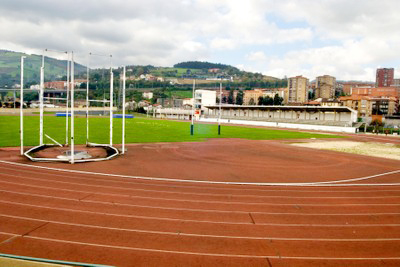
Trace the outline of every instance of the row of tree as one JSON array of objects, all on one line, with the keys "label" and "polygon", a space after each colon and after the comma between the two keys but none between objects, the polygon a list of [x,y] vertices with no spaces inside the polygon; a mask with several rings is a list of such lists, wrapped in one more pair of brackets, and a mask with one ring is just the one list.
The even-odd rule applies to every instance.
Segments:
[{"label": "row of tree", "polygon": [[[265,97],[261,96],[256,100],[252,98],[249,101],[249,105],[282,105],[284,99],[277,94],[272,98],[266,95]],[[244,96],[244,92],[241,90],[238,91],[235,98],[234,90],[230,90],[228,97],[224,96],[222,98],[222,103],[226,104],[230,104],[243,105]],[[217,97],[217,103],[219,103],[219,99]]]},{"label": "row of tree", "polygon": [[284,99],[277,94],[275,94],[274,98],[272,98],[268,96],[264,97],[260,96],[257,103],[259,105],[282,105]]}]

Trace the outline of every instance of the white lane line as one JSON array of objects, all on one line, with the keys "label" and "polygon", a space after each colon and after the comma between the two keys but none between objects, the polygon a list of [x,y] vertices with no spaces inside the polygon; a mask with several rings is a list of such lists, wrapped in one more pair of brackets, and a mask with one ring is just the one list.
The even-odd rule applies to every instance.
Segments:
[{"label": "white lane line", "polygon": [[125,250],[151,252],[162,253],[177,254],[186,255],[207,256],[222,257],[245,258],[259,258],[288,259],[327,260],[400,260],[400,257],[347,257],[349,258],[343,257],[338,258],[336,257],[317,257],[287,256],[265,255],[252,255],[230,254],[209,253],[195,252],[190,252],[167,250],[146,248],[130,247],[98,244],[82,242],[75,241],[71,241],[40,237],[28,236],[20,237],[22,238],[38,240],[54,242],[59,243],[81,245],[96,247]]},{"label": "white lane line", "polygon": [[[223,194],[202,193],[198,193],[178,191],[156,190],[147,189],[119,187],[113,186],[106,186],[87,184],[67,182],[63,181],[55,180],[50,180],[51,182],[69,184],[77,184],[110,189],[121,189],[133,191],[154,192],[158,193],[179,194],[183,195],[216,196],[227,196],[227,193]],[[266,193],[271,192],[282,192],[299,193],[297,192],[306,193],[370,193],[374,193],[377,191],[369,190],[317,190],[300,190],[302,189],[291,190],[279,189],[279,191],[275,189],[271,190],[247,189],[230,188],[230,189],[217,188],[213,188],[213,190],[219,190],[248,191],[261,192]],[[57,174],[50,174],[53,176],[66,177],[69,179],[73,178],[75,179],[93,181],[93,180],[98,181],[98,179],[83,178]],[[10,174],[7,174],[7,176],[19,177],[24,179],[28,179],[48,182],[48,179],[42,179],[23,176]],[[125,183],[131,185],[141,186],[146,185],[144,186],[162,187],[160,186],[152,185],[126,181],[120,181],[119,183]],[[262,198],[266,196],[261,195],[251,195],[239,194],[234,196],[245,197],[249,197]],[[398,193],[400,190],[396,190],[392,189],[391,190],[379,189],[379,192],[394,192]],[[194,188],[198,189],[198,187],[188,186],[174,186],[171,188]],[[16,169],[5,168],[4,166],[0,166],[0,169],[8,169],[14,171]],[[22,171],[25,172],[37,174],[36,172],[24,170]],[[108,181],[113,183],[118,183],[115,181],[111,181],[106,179],[101,179],[104,181]],[[291,198],[291,196],[269,196],[272,197],[286,197]]]},{"label": "white lane line", "polygon": [[[400,224],[348,224],[346,221],[346,224],[315,224],[311,223],[301,224],[297,223],[293,224],[267,223],[260,223],[254,224],[251,222],[240,222],[218,221],[197,220],[189,219],[183,219],[163,217],[157,217],[137,215],[131,215],[101,212],[82,210],[71,209],[65,208],[58,208],[39,205],[30,204],[8,201],[0,200],[0,203],[23,206],[24,207],[29,207],[53,210],[58,211],[64,211],[68,212],[89,214],[107,216],[117,217],[122,218],[130,218],[150,220],[156,220],[185,222],[198,223],[234,225],[268,226],[291,226],[328,227],[365,227],[388,226],[393,226],[395,227],[400,226]],[[379,213],[357,214],[309,214],[287,213],[263,213],[266,215],[287,215],[299,217],[323,216],[332,217],[346,217],[353,216],[351,217],[372,216],[400,216],[400,213]]]},{"label": "white lane line", "polygon": [[[228,210],[197,209],[173,207],[154,206],[142,205],[126,204],[122,203],[110,202],[88,200],[82,199],[84,200],[61,197],[41,195],[39,194],[26,193],[4,190],[0,190],[0,192],[4,192],[12,194],[39,197],[44,198],[57,199],[77,202],[84,203],[89,203],[105,205],[115,207],[115,206],[148,209],[152,209],[174,211],[184,211],[202,213],[207,213],[238,214],[247,214],[250,212],[254,214],[270,214],[262,211],[254,211],[248,210],[246,211]],[[334,207],[363,206],[372,207],[370,206],[379,207],[396,207],[400,206],[400,202],[399,204],[286,204],[266,203],[265,206],[274,206],[272,207],[281,206],[289,206],[294,207],[297,205],[303,207]]]},{"label": "white lane line", "polygon": [[[346,183],[370,179],[387,175],[393,174],[400,173],[400,170],[396,170],[388,172],[357,178],[330,181],[318,182],[296,183],[261,183],[239,182],[225,182],[217,181],[195,180],[177,179],[152,177],[138,176],[120,175],[116,174],[109,174],[94,172],[83,171],[62,169],[40,166],[34,165],[29,165],[30,167],[56,171],[60,171],[72,173],[76,173],[92,175],[110,176],[115,177],[134,179],[149,180],[155,181],[174,182],[196,183],[203,184],[212,184],[235,185],[246,185],[269,186],[318,186],[322,185],[327,186],[332,186],[339,183]],[[19,166],[26,166],[26,164],[11,162],[0,160],[0,164],[1,163],[9,164]],[[375,184],[376,187],[379,184]]]},{"label": "white lane line", "polygon": [[[139,180],[135,181],[120,181],[110,180],[105,178],[97,177],[92,179],[90,178],[83,178],[75,176],[58,174],[52,174],[52,176],[64,177],[70,179],[72,178],[80,180],[98,181],[100,180],[119,184],[122,183],[132,185],[148,187],[157,187],[173,189],[179,188],[186,189],[190,188],[195,190],[202,189],[203,191],[207,188],[187,185],[162,185],[150,184],[139,182]],[[336,187],[335,190],[320,190],[320,188],[327,188],[323,186],[318,187],[319,191],[313,190],[304,190],[300,189],[292,190],[287,190],[294,187],[288,187],[279,188],[279,192],[308,192],[312,193],[319,192],[362,192],[371,193],[369,192],[374,192],[373,189],[363,190],[336,190],[337,187],[350,187],[355,184],[345,184],[341,185],[333,185],[327,187]],[[256,189],[256,187],[261,188],[258,186],[254,187],[240,188],[236,187],[239,185],[233,185],[235,187],[225,188],[221,188],[211,187],[206,190],[220,191],[255,192],[260,192],[264,193],[269,192],[277,192],[277,189]],[[199,193],[176,191],[160,191],[163,192],[184,194],[207,195],[226,196],[227,193],[212,194],[210,193]],[[399,192],[400,190],[396,190],[392,189],[388,190],[379,188],[379,192]],[[153,192],[158,192],[158,190],[140,189],[134,189],[137,190]],[[362,186],[367,185],[371,188],[374,184],[357,184],[358,186]],[[378,184],[378,186],[385,185],[389,185],[393,186],[400,185],[400,184]],[[37,172],[25,170],[21,171],[30,173],[37,174]],[[258,197],[259,195],[244,195],[239,194],[239,196],[253,196]],[[0,168],[9,169],[3,166],[0,166]],[[302,187],[310,189],[313,187]],[[367,189],[368,187],[363,187]],[[28,167],[31,165],[27,165]]]},{"label": "white lane line", "polygon": [[7,243],[20,236],[21,235],[16,234],[6,233],[0,232],[0,234],[11,236],[11,237],[8,238],[2,241],[0,241],[0,245],[3,244]]},{"label": "white lane line", "polygon": [[[245,205],[264,206],[274,205],[275,203],[257,202],[220,201],[214,201],[195,199],[196,200],[186,199],[166,198],[141,196],[121,194],[99,193],[95,191],[87,191],[67,189],[63,189],[56,187],[39,186],[35,185],[20,183],[19,182],[15,183],[6,181],[0,181],[0,183],[13,185],[31,187],[31,188],[48,189],[53,190],[58,192],[63,191],[67,192],[80,193],[102,196],[114,196],[119,198],[123,197],[131,201],[135,199],[153,200],[157,200],[173,202],[188,203],[205,203],[210,204],[233,205],[237,205],[241,206]],[[264,199],[314,199],[323,200],[342,199],[399,199],[400,201],[400,196],[391,196],[369,197],[293,197],[271,196],[265,196]],[[332,203],[331,205],[376,205],[373,203],[359,203],[355,204],[347,203]],[[292,203],[276,203],[278,205],[288,206],[295,205],[316,205],[314,204],[302,204],[296,202]],[[390,205],[400,205],[399,203],[384,203],[385,206]],[[111,200],[104,202],[107,203],[119,203],[111,199]],[[85,198],[83,201],[93,201]],[[16,192],[14,191],[7,191],[10,192]]]},{"label": "white lane line", "polygon": [[17,216],[10,215],[0,214],[0,217],[5,217],[17,219],[26,220],[63,225],[83,227],[116,231],[129,232],[164,235],[177,236],[199,237],[210,238],[233,239],[263,240],[270,240],[293,241],[315,241],[338,242],[355,242],[366,241],[370,242],[385,241],[400,241],[400,238],[312,238],[290,237],[266,237],[244,236],[228,236],[222,235],[200,234],[189,233],[179,232],[172,232],[158,231],[146,230],[132,229],[122,228],[108,227],[95,225],[91,225],[75,223],[70,223],[58,221],[37,219],[33,218]]}]

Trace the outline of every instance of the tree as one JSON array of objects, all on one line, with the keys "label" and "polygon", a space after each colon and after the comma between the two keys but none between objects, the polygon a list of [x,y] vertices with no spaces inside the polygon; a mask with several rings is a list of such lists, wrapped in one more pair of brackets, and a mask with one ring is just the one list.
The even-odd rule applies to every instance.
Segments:
[{"label": "tree", "polygon": [[236,104],[238,105],[242,105],[243,103],[243,98],[244,94],[242,90],[239,90],[236,97]]},{"label": "tree", "polygon": [[142,99],[143,101],[143,96],[141,95],[144,95],[140,92],[136,90],[132,90],[134,91],[128,91],[127,95],[126,95],[128,99],[133,100],[137,103],[141,101]]},{"label": "tree", "polygon": [[273,98],[272,98],[268,96],[264,97],[263,101],[263,105],[273,105]]},{"label": "tree", "polygon": [[315,94],[314,90],[310,90],[309,92],[308,90],[308,99],[311,100],[315,98]]},{"label": "tree", "polygon": [[263,105],[263,96],[259,96],[258,101],[257,105],[258,104],[259,105]]},{"label": "tree", "polygon": [[279,97],[278,93],[277,95],[276,93],[273,100],[273,105],[281,105],[283,101],[283,98]]},{"label": "tree", "polygon": [[136,70],[137,75],[139,76],[145,73],[145,71],[143,67],[138,67]]},{"label": "tree", "polygon": [[230,90],[228,98],[228,104],[234,104],[234,94],[233,90]]},{"label": "tree", "polygon": [[153,92],[153,98],[157,100],[159,98],[167,98],[168,96],[165,92],[165,88],[160,88],[162,89],[154,89]]}]

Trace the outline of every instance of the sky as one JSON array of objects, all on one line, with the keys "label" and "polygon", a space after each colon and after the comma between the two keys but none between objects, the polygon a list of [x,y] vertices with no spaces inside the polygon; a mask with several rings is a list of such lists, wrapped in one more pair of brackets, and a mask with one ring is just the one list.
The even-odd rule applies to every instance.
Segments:
[{"label": "sky", "polygon": [[[79,63],[93,67],[109,67],[110,58],[102,56],[88,56],[89,53],[101,55],[112,55],[112,63],[115,67],[125,65],[149,65],[170,67],[179,62],[196,60],[227,64],[246,70],[280,78],[301,75],[313,80],[318,76],[327,74],[334,76],[339,80],[352,80],[375,81],[376,68],[389,67],[395,68],[395,78],[400,78],[400,17],[397,10],[398,0],[208,0],[148,0],[144,1],[102,0],[57,0],[0,0],[0,49],[39,54],[45,49],[65,51],[74,51],[76,59]],[[63,58],[62,53],[46,52],[48,56]]]}]

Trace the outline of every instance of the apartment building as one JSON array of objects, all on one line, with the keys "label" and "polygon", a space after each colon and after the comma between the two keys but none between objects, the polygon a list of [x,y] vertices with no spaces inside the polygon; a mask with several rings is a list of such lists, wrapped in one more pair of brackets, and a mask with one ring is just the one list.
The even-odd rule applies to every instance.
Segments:
[{"label": "apartment building", "polygon": [[271,98],[274,98],[277,93],[279,97],[285,98],[285,92],[287,88],[271,88],[269,89],[264,89],[263,92],[263,96],[265,97],[267,96]]},{"label": "apartment building", "polygon": [[288,78],[288,86],[286,91],[284,101],[285,99],[285,104],[303,103],[308,101],[308,97],[309,81],[307,78],[301,76],[298,76],[294,77]]},{"label": "apartment building", "polygon": [[369,117],[373,115],[382,115],[389,116],[394,114],[397,110],[397,97],[376,97],[364,95],[353,95],[351,96],[344,96],[339,98],[339,101],[343,103],[343,105],[352,108],[358,112],[358,117]]},{"label": "apartment building", "polygon": [[398,87],[379,87],[375,88],[367,87],[360,87],[356,88],[352,88],[352,95],[364,95],[376,97],[400,97],[400,88]]},{"label": "apartment building", "polygon": [[243,101],[243,105],[257,105],[259,97],[262,97],[263,95],[263,90],[259,89],[255,89],[253,90],[245,90],[244,93]]},{"label": "apartment building", "polygon": [[328,75],[324,75],[322,76],[318,76],[316,79],[315,98],[325,98],[330,99],[335,97],[336,82],[336,78],[332,76]]},{"label": "apartment building", "polygon": [[393,79],[393,81],[391,85],[393,87],[400,87],[400,79]]},{"label": "apartment building", "polygon": [[347,95],[351,95],[352,93],[353,88],[361,88],[359,87],[366,88],[371,88],[375,85],[373,83],[369,83],[351,82],[345,82],[347,83],[342,83],[342,92],[346,94]]},{"label": "apartment building", "polygon": [[194,99],[195,108],[198,109],[204,110],[206,109],[205,106],[209,106],[216,105],[216,101],[217,93],[216,91],[208,90],[195,90],[195,94]]},{"label": "apartment building", "polygon": [[392,85],[393,84],[394,74],[394,68],[378,68],[376,74],[376,82],[375,86],[378,87],[387,87]]}]

